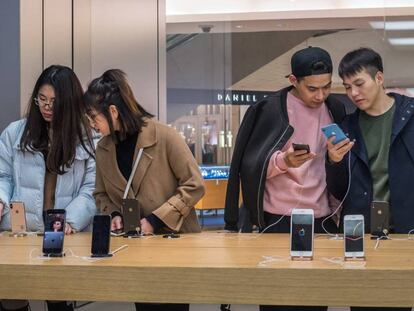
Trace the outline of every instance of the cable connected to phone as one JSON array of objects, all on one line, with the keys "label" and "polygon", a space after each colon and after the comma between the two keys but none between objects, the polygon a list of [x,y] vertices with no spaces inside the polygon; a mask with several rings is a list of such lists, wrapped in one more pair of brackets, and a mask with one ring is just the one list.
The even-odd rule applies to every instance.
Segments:
[{"label": "cable connected to phone", "polygon": [[333,258],[322,257],[321,260],[334,264],[340,265],[345,268],[352,269],[364,268],[366,265],[366,261],[364,260],[356,262],[352,262],[344,260],[342,257],[331,257]]},{"label": "cable connected to phone", "polygon": [[115,251],[110,252],[110,254],[114,255],[118,252],[122,250],[127,248],[128,246],[129,245],[125,244],[121,246],[114,250]]},{"label": "cable connected to phone", "polygon": [[[90,262],[92,262],[101,261],[101,260],[110,258],[112,257],[96,257],[84,256],[80,256],[75,254],[72,249],[68,248],[66,252],[70,252],[70,255],[67,257],[72,258],[70,257],[76,258]],[[114,255],[120,251],[127,248],[129,246],[126,244],[124,244],[108,254],[113,255]]]},{"label": "cable connected to phone", "polygon": [[33,258],[33,253],[34,251],[38,251],[38,249],[37,248],[33,248],[33,250],[32,248],[29,254],[29,259],[30,261],[35,260],[46,260],[48,261],[52,259],[51,254],[41,255],[34,257]]},{"label": "cable connected to phone", "polygon": [[346,192],[343,198],[337,208],[327,217],[323,220],[321,224],[322,228],[325,232],[327,234],[332,237],[338,237],[338,234],[333,234],[328,231],[325,227],[324,225],[325,221],[333,217],[340,209],[343,205],[344,201],[345,201],[350,190],[351,183],[352,179],[351,170],[351,153],[349,149],[348,154],[348,184]]}]

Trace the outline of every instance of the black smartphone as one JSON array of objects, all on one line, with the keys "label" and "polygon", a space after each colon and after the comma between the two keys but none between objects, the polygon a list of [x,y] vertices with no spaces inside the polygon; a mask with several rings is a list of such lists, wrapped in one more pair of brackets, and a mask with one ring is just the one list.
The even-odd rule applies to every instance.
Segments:
[{"label": "black smartphone", "polygon": [[91,257],[109,257],[113,255],[109,253],[110,251],[111,219],[111,216],[107,215],[95,215],[93,219],[92,243],[91,250]]},{"label": "black smartphone", "polygon": [[389,231],[390,227],[389,220],[390,212],[389,203],[385,201],[373,201],[371,205],[370,222],[370,233],[374,236],[381,237],[387,235]]},{"label": "black smartphone", "polygon": [[66,211],[62,209],[54,209],[46,211],[44,227],[43,246],[42,251],[45,256],[63,256],[63,252],[64,238],[65,233],[64,231],[66,219]]},{"label": "black smartphone", "polygon": [[292,143],[292,148],[293,146],[294,151],[302,150],[306,150],[307,152],[305,153],[310,153],[310,148],[308,144],[300,144]]},{"label": "black smartphone", "polygon": [[124,199],[123,198],[122,203],[123,225],[125,234],[128,235],[135,235],[139,234],[141,230],[140,227],[140,221],[141,217],[140,214],[140,210],[137,199]]}]

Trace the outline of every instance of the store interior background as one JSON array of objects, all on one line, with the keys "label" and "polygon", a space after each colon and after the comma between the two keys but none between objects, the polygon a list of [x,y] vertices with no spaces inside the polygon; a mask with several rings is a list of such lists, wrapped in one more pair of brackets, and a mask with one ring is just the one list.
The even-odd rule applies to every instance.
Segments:
[{"label": "store interior background", "polygon": [[[269,94],[289,85],[286,75],[290,73],[290,58],[294,52],[308,46],[319,46],[330,52],[334,65],[332,92],[346,97],[342,82],[337,73],[337,67],[341,59],[347,52],[360,47],[371,47],[382,55],[385,66],[385,84],[388,90],[414,96],[414,19],[412,8],[390,7],[391,1],[383,1],[375,10],[373,1],[365,3],[366,7],[358,7],[358,1],[315,1],[313,5],[305,1],[278,1],[277,10],[266,5],[270,1],[257,1],[256,11],[249,11],[248,1],[242,1],[246,7],[229,4],[228,11],[216,9],[213,5],[205,10],[210,14],[203,14],[202,9],[190,9],[178,5],[167,1],[166,47],[167,93],[167,122],[182,134],[198,162],[206,179],[207,192],[205,197],[197,206],[203,214],[202,221],[214,229],[223,224],[222,218],[215,220],[216,213],[204,215],[203,210],[216,211],[224,205],[227,174],[239,126],[245,112],[251,104]],[[347,105],[348,111],[352,111],[354,107]],[[224,177],[219,181],[213,176]],[[169,10],[176,15],[168,15]]]},{"label": "store interior background", "polygon": [[[120,68],[127,73],[138,101],[160,120],[177,129],[183,136],[201,167],[206,169],[204,175],[215,174],[207,183],[207,194],[198,207],[201,211],[223,207],[226,176],[239,126],[245,112],[250,104],[266,95],[288,85],[285,75],[290,72],[290,57],[296,51],[309,45],[323,47],[331,53],[335,67],[332,92],[344,94],[342,83],[337,74],[337,65],[344,54],[353,49],[365,46],[373,48],[383,56],[387,89],[414,96],[414,2],[409,0],[356,1],[288,0],[284,1],[246,0],[207,1],[208,3],[186,0],[1,0],[0,5],[0,34],[3,39],[0,45],[0,92],[2,96],[0,103],[0,130],[24,115],[29,97],[35,81],[42,69],[56,62],[73,67],[85,88],[90,80],[109,68]],[[94,304],[83,307],[84,310],[133,310],[132,304]],[[192,305],[191,310],[218,310],[218,306]],[[234,306],[233,310],[257,310],[257,306]],[[33,310],[42,310],[42,303],[37,302]],[[217,167],[212,171],[207,169],[212,166]]]}]

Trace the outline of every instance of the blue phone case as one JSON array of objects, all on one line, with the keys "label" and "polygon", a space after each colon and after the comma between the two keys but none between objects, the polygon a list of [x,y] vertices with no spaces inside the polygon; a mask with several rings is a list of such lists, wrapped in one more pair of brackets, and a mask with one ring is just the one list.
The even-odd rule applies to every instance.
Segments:
[{"label": "blue phone case", "polygon": [[322,130],[325,135],[328,139],[333,136],[337,136],[336,137],[333,142],[333,144],[336,144],[346,139],[347,137],[341,129],[336,123],[332,123],[322,127]]}]

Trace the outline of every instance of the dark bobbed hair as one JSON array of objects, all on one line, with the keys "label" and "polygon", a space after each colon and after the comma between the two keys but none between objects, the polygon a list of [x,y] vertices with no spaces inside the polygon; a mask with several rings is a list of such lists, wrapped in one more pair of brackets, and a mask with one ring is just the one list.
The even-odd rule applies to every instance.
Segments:
[{"label": "dark bobbed hair", "polygon": [[[76,153],[76,147],[80,144],[93,158],[94,154],[94,146],[91,131],[88,125],[85,115],[86,110],[83,101],[83,90],[80,81],[72,70],[66,66],[56,65],[52,65],[44,70],[39,77],[35,85],[31,96],[29,102],[26,115],[27,121],[20,141],[22,152],[33,152],[35,151],[42,152],[46,159],[46,167],[51,172],[62,175],[73,164]],[[53,117],[51,122],[47,122],[43,117],[35,101],[40,89],[43,85],[50,85],[54,90],[55,94],[55,98],[53,106]],[[51,130],[51,135],[49,138],[49,130]]]},{"label": "dark bobbed hair", "polygon": [[378,71],[384,72],[383,67],[382,59],[380,55],[371,48],[359,48],[348,53],[343,57],[339,65],[338,71],[341,78],[350,77],[364,70],[374,79]]},{"label": "dark bobbed hair", "polygon": [[[111,69],[104,72],[102,76],[96,78],[90,83],[84,96],[84,100],[87,108],[87,112],[95,110],[101,113],[106,119],[109,125],[111,136],[115,142],[124,140],[127,135],[141,132],[142,127],[146,125],[145,118],[151,118],[154,116],[148,112],[138,103],[128,82],[125,73],[119,69]],[[115,131],[109,109],[110,105],[114,105],[118,110],[120,125],[119,131]]]}]

